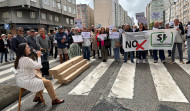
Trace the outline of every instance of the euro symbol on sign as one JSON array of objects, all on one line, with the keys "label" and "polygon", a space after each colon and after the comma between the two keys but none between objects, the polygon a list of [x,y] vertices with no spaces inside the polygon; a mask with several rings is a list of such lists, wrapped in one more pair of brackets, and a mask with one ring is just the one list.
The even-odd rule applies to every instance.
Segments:
[{"label": "euro symbol on sign", "polygon": [[166,34],[158,34],[158,36],[156,37],[158,37],[157,41],[160,41],[162,44],[166,39],[167,38]]}]

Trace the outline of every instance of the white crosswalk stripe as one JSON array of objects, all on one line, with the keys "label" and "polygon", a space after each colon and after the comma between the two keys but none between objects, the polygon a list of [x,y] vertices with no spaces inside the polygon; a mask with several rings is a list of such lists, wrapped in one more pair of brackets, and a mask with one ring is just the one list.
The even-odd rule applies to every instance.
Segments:
[{"label": "white crosswalk stripe", "polygon": [[[12,74],[10,75],[0,79],[0,83],[4,82],[11,79],[15,77],[14,74]],[[0,72],[0,76],[7,74],[11,72],[13,72],[9,69],[5,70]],[[58,60],[50,60],[49,64],[50,62],[50,64]],[[10,64],[6,66],[6,67],[9,66],[9,67],[12,66],[13,68],[13,64]],[[5,67],[4,67],[4,68],[5,68]]]},{"label": "white crosswalk stripe", "polygon": [[114,83],[110,92],[108,96],[108,97],[112,97],[121,98],[133,99],[134,85],[134,80],[135,74],[136,64],[132,63],[123,63],[121,68]]},{"label": "white crosswalk stripe", "polygon": [[94,70],[81,81],[69,94],[74,95],[88,95],[89,93],[98,81],[106,71],[109,67],[113,61],[113,59],[109,59],[107,62],[103,62],[98,65]]},{"label": "white crosswalk stripe", "polygon": [[[189,103],[187,99],[168,71],[165,66],[161,62],[157,63],[153,63],[153,59],[148,59],[148,62],[150,66],[150,70],[153,78],[154,86],[156,88],[156,92],[158,97],[158,101],[175,102]],[[129,99],[133,99],[134,93],[135,83],[135,79],[134,81],[135,76],[136,64],[127,63],[123,63],[114,82],[108,95],[108,97],[119,98]],[[92,90],[101,77],[105,74],[107,69],[110,67],[111,63],[109,62],[107,63],[101,63],[77,85],[67,94],[72,95],[88,95]],[[189,75],[190,73],[190,68],[186,68],[189,66],[183,64],[179,64]],[[108,64],[107,65],[107,66],[104,65]]]},{"label": "white crosswalk stripe", "polygon": [[162,63],[157,63],[155,64],[151,59],[147,61],[149,61],[151,73],[153,77],[153,79],[156,89],[159,101],[163,101],[178,102],[183,102],[188,103],[188,101],[181,91],[178,86],[175,82],[172,77],[168,71]]}]

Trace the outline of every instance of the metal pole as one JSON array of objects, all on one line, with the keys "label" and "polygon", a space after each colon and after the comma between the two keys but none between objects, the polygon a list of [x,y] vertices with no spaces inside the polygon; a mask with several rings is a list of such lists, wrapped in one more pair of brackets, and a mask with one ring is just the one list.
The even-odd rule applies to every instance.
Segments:
[{"label": "metal pole", "polygon": [[171,6],[172,4],[170,0],[169,0],[170,6],[170,10],[169,19],[169,23],[171,20]]}]

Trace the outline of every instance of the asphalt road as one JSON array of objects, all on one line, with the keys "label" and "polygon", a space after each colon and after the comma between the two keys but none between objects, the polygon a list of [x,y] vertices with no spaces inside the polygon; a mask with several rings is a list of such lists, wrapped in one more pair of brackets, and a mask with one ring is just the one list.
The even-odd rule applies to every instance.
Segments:
[{"label": "asphalt road", "polygon": [[[118,62],[114,62],[113,58],[109,58],[108,62],[104,63],[98,59],[95,60],[91,59],[91,67],[74,80],[74,81],[67,85],[60,85],[56,86],[57,84],[53,82],[58,97],[65,100],[65,103],[58,105],[52,106],[51,101],[47,93],[43,94],[46,104],[45,108],[42,104],[33,103],[34,94],[30,93],[23,97],[22,96],[22,101],[21,110],[24,111],[190,111],[190,69],[189,65],[183,64],[185,65],[180,64],[176,59],[177,64],[161,63],[152,63],[152,59],[147,59],[147,64],[133,64],[128,61],[128,63]],[[9,71],[13,63],[9,63],[0,65],[0,85],[5,85],[16,86],[16,82],[15,79],[10,77],[13,73]],[[17,111],[18,101],[15,101],[2,110],[8,110]],[[51,68],[59,64],[59,61],[53,60],[50,64]],[[170,58],[167,58],[166,62],[169,62]],[[187,61],[186,59],[183,61]]]}]

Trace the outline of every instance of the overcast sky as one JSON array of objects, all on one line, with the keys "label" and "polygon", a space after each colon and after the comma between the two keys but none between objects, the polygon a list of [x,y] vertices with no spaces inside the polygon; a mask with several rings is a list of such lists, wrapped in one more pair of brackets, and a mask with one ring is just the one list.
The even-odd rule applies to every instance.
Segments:
[{"label": "overcast sky", "polygon": [[[135,13],[144,12],[146,13],[146,7],[148,3],[150,3],[151,0],[119,0],[119,2],[124,9],[124,10],[128,11],[128,14],[130,17],[134,17],[135,21],[136,25],[137,23],[135,17]],[[90,7],[94,8],[93,4],[93,0],[76,0],[77,4],[89,4],[90,6]]]}]

